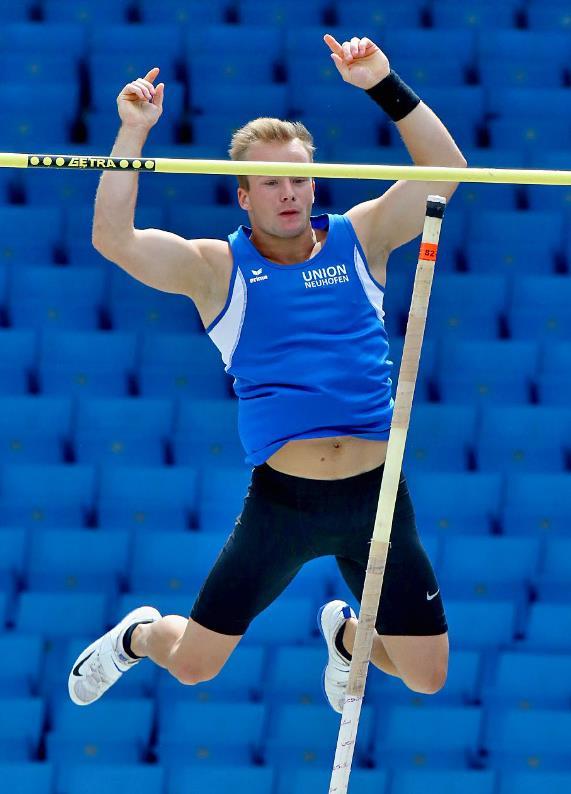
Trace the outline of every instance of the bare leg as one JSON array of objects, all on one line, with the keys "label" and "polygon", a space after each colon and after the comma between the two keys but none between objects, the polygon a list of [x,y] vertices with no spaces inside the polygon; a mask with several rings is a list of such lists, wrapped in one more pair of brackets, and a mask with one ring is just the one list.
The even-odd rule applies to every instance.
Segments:
[{"label": "bare leg", "polygon": [[[401,678],[401,676],[388,654],[378,633],[375,631],[371,656],[371,661],[377,668],[390,675]],[[348,652],[352,653],[358,623],[356,619],[350,618],[345,624],[345,629],[343,637],[343,645]]]},{"label": "bare leg", "polygon": [[240,640],[242,636],[226,635],[211,631],[192,620],[176,615],[168,615],[153,623],[138,625],[133,633],[131,640],[131,648],[136,655],[147,657],[168,671],[183,684],[194,684],[214,678],[222,668]]}]

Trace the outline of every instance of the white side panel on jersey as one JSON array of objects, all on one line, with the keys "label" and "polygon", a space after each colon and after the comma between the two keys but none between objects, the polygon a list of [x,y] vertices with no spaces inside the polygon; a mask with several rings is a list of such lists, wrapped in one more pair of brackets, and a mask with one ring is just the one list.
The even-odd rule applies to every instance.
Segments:
[{"label": "white side panel on jersey", "polygon": [[247,290],[244,278],[239,268],[234,283],[232,297],[225,313],[209,333],[210,337],[221,353],[226,371],[231,364],[233,355],[239,340],[244,320],[247,300]]},{"label": "white side panel on jersey", "polygon": [[358,250],[357,245],[354,248],[354,256],[355,266],[363,288],[379,319],[382,323],[385,314],[383,308],[384,293],[375,283],[370,276],[363,260]]}]

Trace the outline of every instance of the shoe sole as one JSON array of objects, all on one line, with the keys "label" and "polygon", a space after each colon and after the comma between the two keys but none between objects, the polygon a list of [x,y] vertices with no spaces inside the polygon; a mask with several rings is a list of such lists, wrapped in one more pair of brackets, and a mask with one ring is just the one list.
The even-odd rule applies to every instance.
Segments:
[{"label": "shoe sole", "polygon": [[72,684],[79,678],[73,674],[73,670],[84,661],[109,633],[115,630],[118,626],[127,622],[131,623],[137,621],[140,616],[142,620],[148,618],[149,610],[154,607],[144,606],[135,609],[125,615],[118,624],[97,639],[82,651],[77,658],[72,666],[72,671],[68,678],[68,692],[71,700],[78,706],[88,706],[97,701],[104,693],[93,699],[92,701],[86,702],[79,700],[75,695]]}]

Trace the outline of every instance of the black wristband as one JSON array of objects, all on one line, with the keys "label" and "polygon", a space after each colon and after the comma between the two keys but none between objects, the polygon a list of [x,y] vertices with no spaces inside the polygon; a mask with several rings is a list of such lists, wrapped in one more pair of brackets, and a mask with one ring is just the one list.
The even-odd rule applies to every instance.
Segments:
[{"label": "black wristband", "polygon": [[365,91],[389,116],[394,122],[399,121],[405,117],[419,104],[421,100],[409,86],[392,70],[391,70],[388,76],[371,88]]}]

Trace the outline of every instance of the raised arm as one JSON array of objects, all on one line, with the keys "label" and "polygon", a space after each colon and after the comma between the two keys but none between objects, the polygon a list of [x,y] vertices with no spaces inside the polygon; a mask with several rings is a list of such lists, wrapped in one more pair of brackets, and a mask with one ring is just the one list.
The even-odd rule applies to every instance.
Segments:
[{"label": "raised arm", "polygon": [[[92,243],[101,254],[121,267],[136,279],[149,286],[170,293],[184,294],[195,299],[207,294],[212,274],[210,264],[213,255],[228,247],[222,240],[188,240],[175,234],[160,229],[135,229],[134,219],[139,177],[137,171],[104,171],[100,180],[96,197],[92,236]],[[140,157],[149,132],[162,114],[164,84],[152,85],[160,70],[155,66],[146,76],[126,85],[117,98],[118,111],[122,124],[112,151],[112,157]]]},{"label": "raised arm", "polygon": [[[355,38],[341,45],[328,34],[323,38],[332,51],[331,56],[344,80],[364,90],[374,89],[373,96],[380,105],[379,98],[390,108],[392,115],[398,117],[405,113],[395,124],[415,164],[420,165],[466,167],[467,163],[445,126],[428,106],[411,98],[415,96],[406,86],[398,88],[400,80],[391,70],[387,56],[368,38]],[[410,181],[396,181],[381,197],[356,205],[345,214],[351,221],[368,257],[373,260],[386,258],[391,251],[415,238],[422,232],[427,196],[436,193],[450,199],[459,183]],[[415,105],[411,110],[406,104]],[[401,102],[405,108],[399,110]],[[409,98],[404,94],[408,90]]]}]

